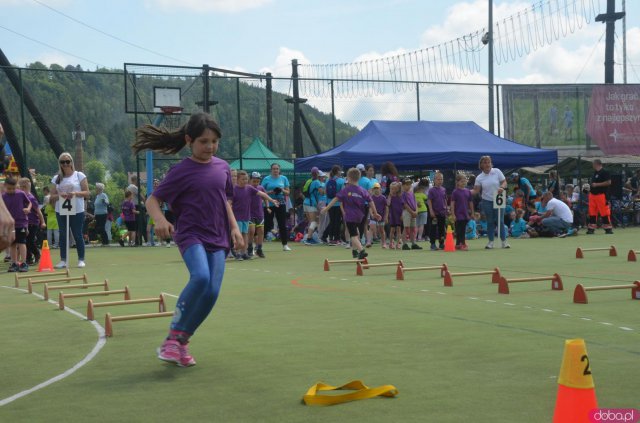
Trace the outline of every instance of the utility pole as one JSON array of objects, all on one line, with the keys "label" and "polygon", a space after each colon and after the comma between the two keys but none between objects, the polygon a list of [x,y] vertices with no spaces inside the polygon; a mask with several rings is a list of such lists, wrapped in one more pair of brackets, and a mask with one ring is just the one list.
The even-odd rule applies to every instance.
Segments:
[{"label": "utility pole", "polygon": [[614,50],[615,22],[625,16],[625,12],[615,12],[615,0],[607,0],[607,13],[597,15],[595,19],[596,21],[606,23],[605,50],[605,84],[614,84]]},{"label": "utility pole", "polygon": [[302,142],[302,130],[300,112],[300,104],[306,102],[307,100],[299,97],[298,63],[297,59],[292,59],[292,91],[293,97],[285,99],[285,102],[293,104],[293,137],[295,158],[301,158],[304,156]]},{"label": "utility pole", "polygon": [[487,34],[488,50],[488,92],[489,114],[489,132],[493,134],[495,133],[494,126],[494,71],[493,67],[494,63],[493,50],[493,0],[489,0],[488,21],[488,30]]},{"label": "utility pole", "polygon": [[80,122],[76,122],[75,129],[72,133],[72,137],[75,143],[75,157],[74,164],[75,170],[80,171],[84,171],[83,154],[83,143],[85,140],[85,132],[81,130]]}]

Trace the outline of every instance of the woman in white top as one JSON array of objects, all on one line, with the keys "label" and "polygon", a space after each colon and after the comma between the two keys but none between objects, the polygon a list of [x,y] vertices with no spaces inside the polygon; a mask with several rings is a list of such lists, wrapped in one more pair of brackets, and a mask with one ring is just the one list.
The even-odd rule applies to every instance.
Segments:
[{"label": "woman in white top", "polygon": [[70,206],[72,201],[75,206],[76,214],[69,216],[69,225],[73,236],[75,240],[78,256],[78,267],[85,267],[85,246],[83,238],[83,228],[85,217],[85,200],[90,197],[88,182],[86,175],[75,170],[72,157],[70,153],[64,152],[59,156],[59,164],[60,172],[52,178],[52,187],[50,193],[50,201],[55,202],[55,209],[60,231],[60,251],[61,261],[54,267],[59,268],[68,267],[66,254],[67,238],[67,230],[66,221],[67,217],[60,214],[61,207]]},{"label": "woman in white top", "polygon": [[506,189],[507,185],[506,179],[500,170],[492,167],[492,161],[490,156],[482,156],[479,161],[479,168],[482,172],[476,178],[473,191],[474,196],[481,191],[481,200],[480,207],[486,218],[487,224],[487,233],[489,241],[485,248],[492,249],[494,245],[494,232],[497,224],[502,224],[500,231],[500,237],[502,241],[502,248],[511,248],[506,240],[506,234],[504,229],[504,225],[500,218],[501,214],[498,209],[493,208],[493,201],[497,193],[501,193]]}]

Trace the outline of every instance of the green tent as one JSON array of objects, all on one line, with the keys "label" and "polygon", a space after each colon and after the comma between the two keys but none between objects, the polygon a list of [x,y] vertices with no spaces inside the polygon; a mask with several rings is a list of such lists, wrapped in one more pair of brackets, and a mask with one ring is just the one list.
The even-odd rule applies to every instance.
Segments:
[{"label": "green tent", "polygon": [[258,171],[264,176],[270,173],[270,168],[273,163],[278,163],[281,169],[281,173],[285,175],[292,175],[294,172],[294,165],[289,161],[281,159],[265,146],[259,138],[254,138],[251,144],[242,155],[242,165],[239,159],[232,162],[230,164],[231,169],[243,169],[249,172]]}]

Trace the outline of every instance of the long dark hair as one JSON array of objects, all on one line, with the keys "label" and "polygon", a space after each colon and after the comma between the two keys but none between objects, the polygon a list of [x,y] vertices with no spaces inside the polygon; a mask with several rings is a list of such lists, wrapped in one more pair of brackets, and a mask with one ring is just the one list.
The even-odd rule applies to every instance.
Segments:
[{"label": "long dark hair", "polygon": [[170,131],[164,128],[158,128],[152,125],[146,125],[136,130],[136,141],[131,145],[135,154],[147,149],[169,155],[178,153],[186,144],[184,136],[189,135],[193,140],[202,135],[206,129],[213,130],[221,139],[222,133],[218,124],[213,120],[211,116],[203,112],[197,112],[190,116],[189,121],[176,130]]}]

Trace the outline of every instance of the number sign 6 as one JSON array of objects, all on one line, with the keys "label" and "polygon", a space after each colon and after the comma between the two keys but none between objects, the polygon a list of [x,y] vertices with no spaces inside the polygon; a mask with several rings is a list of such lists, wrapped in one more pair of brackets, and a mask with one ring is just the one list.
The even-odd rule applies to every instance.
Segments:
[{"label": "number sign 6", "polygon": [[497,209],[506,208],[506,194],[504,190],[500,193],[496,192],[494,199],[493,205],[494,209]]}]

